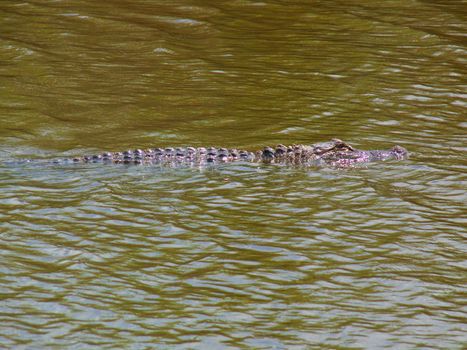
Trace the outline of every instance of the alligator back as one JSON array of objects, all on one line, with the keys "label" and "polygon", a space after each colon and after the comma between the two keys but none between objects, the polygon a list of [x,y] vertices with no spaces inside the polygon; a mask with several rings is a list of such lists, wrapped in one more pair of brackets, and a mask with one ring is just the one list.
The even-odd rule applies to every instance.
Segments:
[{"label": "alligator back", "polygon": [[274,147],[265,146],[262,150],[252,151],[225,148],[205,147],[199,147],[155,148],[130,150],[122,152],[104,152],[104,153],[53,161],[57,163],[94,163],[117,164],[145,164],[180,165],[202,165],[243,161],[243,162],[272,163],[291,165],[318,166],[347,167],[358,164],[362,164],[377,161],[383,161],[392,159],[399,160],[407,158],[408,152],[404,147],[396,146],[389,150],[357,150],[349,144],[338,139],[334,139],[330,142],[311,145],[292,145],[286,146],[281,144]]}]

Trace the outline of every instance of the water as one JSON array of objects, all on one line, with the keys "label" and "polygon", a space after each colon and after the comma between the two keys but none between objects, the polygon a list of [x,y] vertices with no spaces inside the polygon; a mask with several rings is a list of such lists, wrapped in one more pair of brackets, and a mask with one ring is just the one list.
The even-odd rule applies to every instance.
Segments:
[{"label": "water", "polygon": [[[230,1],[121,1],[110,2],[78,1],[25,2],[3,1],[0,5],[0,171],[0,347],[8,349],[152,349],[462,349],[467,345],[465,296],[466,208],[466,85],[465,4],[461,1],[386,1],[381,3],[360,1]],[[363,149],[388,148],[398,143],[411,151],[411,159],[346,170],[240,164],[176,168],[149,166],[56,165],[16,162],[23,158],[45,159],[153,146],[208,145],[254,149],[270,144],[323,142],[336,136]]]}]

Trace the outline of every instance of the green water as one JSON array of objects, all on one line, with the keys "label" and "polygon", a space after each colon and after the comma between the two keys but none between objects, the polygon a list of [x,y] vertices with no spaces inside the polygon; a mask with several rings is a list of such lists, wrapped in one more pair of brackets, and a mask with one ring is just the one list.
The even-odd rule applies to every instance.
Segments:
[{"label": "green water", "polygon": [[[0,349],[462,349],[466,347],[466,169],[466,27],[467,7],[464,1],[138,1],[3,1],[0,9]],[[106,166],[91,164],[73,166],[16,162],[24,158],[52,158],[156,146],[220,146],[256,149],[266,145],[323,142],[336,136],[362,149],[387,148],[399,143],[411,152],[410,159],[348,170],[290,167],[237,163],[210,167]]]}]

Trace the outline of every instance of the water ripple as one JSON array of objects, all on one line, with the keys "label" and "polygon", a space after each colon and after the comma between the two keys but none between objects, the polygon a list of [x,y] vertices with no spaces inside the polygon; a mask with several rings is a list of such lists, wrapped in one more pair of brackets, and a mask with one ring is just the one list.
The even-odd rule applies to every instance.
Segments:
[{"label": "water ripple", "polygon": [[[215,349],[392,348],[460,349],[465,342],[465,187],[465,43],[461,4],[431,1],[370,3],[230,2],[195,6],[181,0],[166,4],[142,1],[107,4],[82,0],[73,4],[3,1],[1,6],[0,56],[1,100],[0,105],[0,251],[3,257],[0,266],[0,342],[7,348],[118,348]],[[199,168],[175,168],[151,166],[54,165],[43,162],[17,162],[18,158],[55,158],[140,147],[192,145],[210,145],[256,149],[274,143],[313,143],[339,137],[363,149],[388,148],[397,143],[409,149],[411,159],[346,170],[236,164]]]}]

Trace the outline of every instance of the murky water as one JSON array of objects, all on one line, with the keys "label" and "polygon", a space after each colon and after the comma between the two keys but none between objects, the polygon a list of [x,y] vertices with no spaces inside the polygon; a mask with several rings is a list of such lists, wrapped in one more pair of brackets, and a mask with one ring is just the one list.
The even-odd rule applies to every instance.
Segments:
[{"label": "murky water", "polygon": [[[462,1],[187,1],[4,1],[0,3],[0,209],[0,347],[10,349],[384,349],[461,349],[467,347],[466,306],[466,128],[466,4]],[[387,148],[397,143],[412,151],[409,161],[383,163],[350,170],[287,167],[238,163],[204,168],[139,167],[88,165],[67,166],[9,162],[22,158],[50,158],[150,146],[210,145],[253,149],[272,143],[313,143],[328,140],[336,136],[361,148]]]}]

